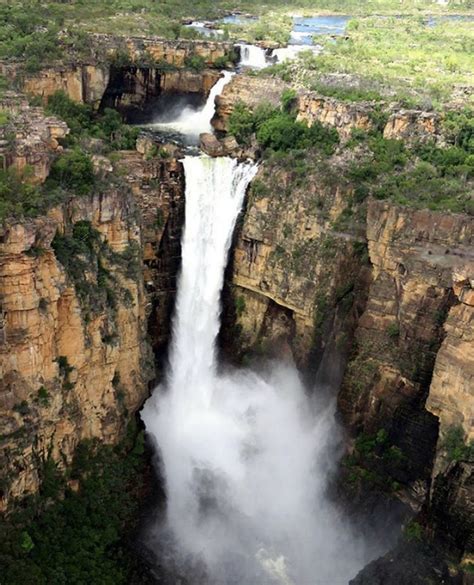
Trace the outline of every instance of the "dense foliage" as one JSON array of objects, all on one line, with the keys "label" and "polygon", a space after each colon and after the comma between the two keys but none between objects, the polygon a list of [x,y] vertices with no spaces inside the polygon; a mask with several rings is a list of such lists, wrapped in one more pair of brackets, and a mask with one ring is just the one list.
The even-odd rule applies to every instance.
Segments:
[{"label": "dense foliage", "polygon": [[[88,442],[81,443],[77,449],[72,468],[65,475],[49,457],[44,459],[42,469],[42,485],[39,495],[31,497],[8,518],[0,521],[0,559],[2,585],[82,585],[86,583],[113,585],[148,582],[143,574],[138,577],[138,563],[129,547],[128,538],[137,525],[138,509],[146,465],[144,455],[143,435],[131,431],[125,441],[115,448]],[[79,490],[72,490],[68,482],[79,482]]]},{"label": "dense foliage", "polygon": [[401,141],[387,140],[378,135],[373,135],[362,139],[368,150],[361,162],[355,163],[349,169],[348,178],[356,187],[356,196],[363,198],[370,194],[379,199],[389,199],[403,205],[434,210],[445,210],[474,214],[474,158],[470,151],[459,147],[440,148],[431,143],[408,146]]},{"label": "dense foliage", "polygon": [[296,119],[296,114],[291,110],[292,94],[283,94],[282,99],[282,108],[275,108],[268,104],[263,104],[252,110],[242,103],[237,103],[229,118],[229,132],[234,135],[239,143],[248,144],[254,134],[258,143],[265,149],[270,151],[283,152],[308,148],[316,148],[327,154],[331,154],[339,140],[336,129],[324,127],[316,121],[311,127]]},{"label": "dense foliage", "polygon": [[58,91],[49,98],[46,111],[63,119],[72,131],[67,141],[74,144],[81,138],[90,137],[103,140],[109,149],[118,150],[134,149],[139,129],[124,124],[119,113],[113,109],[107,108],[98,115],[90,105],[78,103],[72,100],[63,91]]}]

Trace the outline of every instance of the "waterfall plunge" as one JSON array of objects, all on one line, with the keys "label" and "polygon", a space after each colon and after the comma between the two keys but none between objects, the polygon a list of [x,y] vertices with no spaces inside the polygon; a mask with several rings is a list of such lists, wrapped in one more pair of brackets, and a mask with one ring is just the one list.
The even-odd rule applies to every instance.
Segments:
[{"label": "waterfall plunge", "polygon": [[223,75],[214,85],[211,90],[204,106],[198,110],[188,107],[186,107],[181,111],[176,119],[167,121],[157,121],[150,125],[151,128],[167,132],[177,132],[185,136],[192,142],[198,142],[200,133],[207,133],[212,131],[211,121],[216,109],[215,98],[220,95],[223,89],[232,79],[233,73],[228,71],[223,71]]},{"label": "waterfall plunge", "polygon": [[363,550],[324,495],[336,433],[332,407],[318,408],[307,397],[294,367],[290,364],[273,364],[266,375],[244,370],[222,374],[217,371],[215,343],[219,328],[220,298],[226,261],[235,223],[248,184],[255,174],[257,167],[227,158],[212,159],[203,156],[184,158],[186,181],[186,222],[169,373],[165,384],[156,390],[143,409],[142,418],[160,453],[167,494],[167,525],[156,530],[170,532],[176,544],[175,563],[202,562],[206,568],[205,584],[228,585],[345,585],[366,560]]}]

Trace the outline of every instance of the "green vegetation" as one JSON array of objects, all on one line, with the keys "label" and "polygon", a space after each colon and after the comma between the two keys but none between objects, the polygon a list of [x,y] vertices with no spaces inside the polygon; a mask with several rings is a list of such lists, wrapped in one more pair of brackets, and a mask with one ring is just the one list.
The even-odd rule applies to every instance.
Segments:
[{"label": "green vegetation", "polygon": [[408,145],[401,141],[384,139],[376,129],[367,135],[357,133],[349,146],[361,147],[359,158],[347,170],[346,177],[356,188],[355,196],[361,201],[370,194],[377,199],[389,199],[401,205],[434,210],[446,210],[454,212],[474,213],[474,190],[473,186],[474,170],[473,141],[468,126],[461,124],[451,135],[452,143],[462,145],[441,148],[431,143]]},{"label": "green vegetation", "polygon": [[474,461],[474,441],[466,442],[464,430],[461,426],[453,425],[447,431],[443,441],[443,447],[446,451],[449,462],[455,462],[463,460],[470,461]]},{"label": "green vegetation", "polygon": [[[417,103],[425,107],[432,105],[437,106],[450,99],[456,87],[471,86],[474,66],[474,31],[471,22],[444,22],[436,26],[427,26],[423,19],[407,18],[402,19],[373,17],[350,21],[348,29],[348,37],[342,36],[335,41],[325,36],[316,40],[324,45],[324,51],[317,56],[308,51],[300,53],[296,61],[276,65],[262,71],[261,75],[277,75],[288,81],[296,79],[308,88],[318,91],[322,94],[352,101],[369,100],[379,100],[384,96],[389,99],[405,100],[407,104]],[[349,78],[331,77],[334,73],[349,74]]]},{"label": "green vegetation", "polygon": [[368,434],[362,433],[356,438],[353,452],[344,458],[343,465],[347,469],[349,483],[355,485],[364,484],[371,489],[377,489],[390,492],[398,489],[400,484],[392,478],[398,469],[407,459],[399,447],[390,444],[388,433],[384,429],[380,429],[376,434]]},{"label": "green vegetation", "polygon": [[416,541],[422,541],[424,537],[424,531],[421,525],[417,521],[411,520],[413,521],[408,522],[404,529],[404,535],[405,539],[411,542]]},{"label": "green vegetation", "polygon": [[[63,234],[57,232],[51,244],[57,258],[64,267],[75,288],[77,294],[81,302],[84,318],[88,321],[91,316],[100,312],[106,312],[110,318],[102,327],[102,342],[112,344],[116,343],[115,324],[116,311],[119,301],[128,306],[132,306],[133,298],[127,288],[122,287],[111,267],[117,267],[123,276],[128,279],[136,280],[140,269],[139,246],[134,241],[121,253],[114,252],[89,221],[82,220],[75,223],[69,233]],[[66,368],[63,374],[67,383],[69,373]]]},{"label": "green vegetation", "polygon": [[382,95],[374,89],[363,88],[359,87],[348,87],[333,85],[320,81],[316,81],[311,84],[311,90],[315,91],[320,94],[329,97],[333,97],[338,100],[351,102],[368,101],[379,101],[383,100]]},{"label": "green vegetation", "polygon": [[0,170],[0,223],[9,217],[31,217],[41,213],[45,208],[45,202],[41,195],[40,189],[24,181],[27,171],[23,175],[12,169],[7,170]]},{"label": "green vegetation", "polygon": [[79,149],[75,148],[56,159],[52,165],[50,171],[46,184],[46,188],[69,190],[74,192],[78,196],[90,194],[95,184],[95,178],[93,164],[91,158]]},{"label": "green vegetation", "polygon": [[71,130],[70,135],[67,140],[68,144],[76,144],[82,140],[92,138],[103,140],[108,150],[124,150],[133,149],[140,129],[124,124],[119,113],[113,109],[107,108],[100,114],[95,113],[91,106],[73,101],[61,90],[49,97],[46,112],[57,116],[65,121]]},{"label": "green vegetation", "polygon": [[[140,572],[139,564],[128,544],[130,535],[136,530],[139,504],[142,498],[143,478],[146,469],[143,434],[131,428],[127,437],[117,448],[84,441],[78,446],[72,467],[64,474],[50,457],[45,458],[42,468],[42,483],[39,495],[29,497],[11,516],[0,520],[0,564],[2,568],[2,585],[14,585],[29,583],[38,585],[98,583],[108,585],[148,583],[146,576]],[[78,482],[80,489],[72,491],[69,481]]]},{"label": "green vegetation", "polygon": [[296,120],[296,114],[291,111],[295,93],[287,92],[282,97],[282,108],[274,108],[268,104],[259,105],[253,112],[244,103],[237,103],[229,118],[229,132],[234,135],[240,144],[249,144],[254,134],[257,141],[264,149],[275,152],[287,152],[293,150],[302,150],[310,148],[315,148],[328,155],[332,153],[339,139],[336,129],[324,127],[316,121],[310,128],[302,122]]},{"label": "green vegetation", "polygon": [[235,308],[237,316],[240,317],[245,311],[246,307],[245,298],[242,296],[238,296],[235,300]]}]

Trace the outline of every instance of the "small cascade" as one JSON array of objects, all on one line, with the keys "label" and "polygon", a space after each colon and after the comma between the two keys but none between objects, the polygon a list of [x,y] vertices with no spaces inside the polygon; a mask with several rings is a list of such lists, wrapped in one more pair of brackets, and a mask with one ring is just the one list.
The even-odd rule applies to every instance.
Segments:
[{"label": "small cascade", "polygon": [[160,131],[167,132],[175,132],[185,136],[188,141],[192,143],[199,143],[199,134],[203,133],[212,132],[211,121],[214,115],[216,108],[215,100],[217,96],[221,94],[224,88],[230,81],[234,74],[228,71],[224,71],[222,76],[215,84],[212,88],[205,104],[201,109],[197,110],[186,106],[179,114],[177,118],[165,121],[157,121],[151,124],[150,128]]},{"label": "small cascade", "polygon": [[267,51],[259,46],[248,44],[239,44],[240,49],[241,53],[240,65],[243,67],[249,67],[258,69],[266,67],[272,63],[267,60]]}]

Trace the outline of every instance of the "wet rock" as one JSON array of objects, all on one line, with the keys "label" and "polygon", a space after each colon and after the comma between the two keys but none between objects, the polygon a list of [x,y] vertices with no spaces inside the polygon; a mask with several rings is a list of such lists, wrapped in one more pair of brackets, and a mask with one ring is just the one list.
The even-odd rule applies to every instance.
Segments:
[{"label": "wet rock", "polygon": [[200,136],[200,142],[201,148],[204,152],[210,156],[214,157],[223,156],[225,153],[225,149],[223,144],[218,140],[216,136],[210,133],[202,133]]},{"label": "wet rock", "polygon": [[442,551],[421,542],[403,542],[384,556],[370,563],[358,574],[356,578],[350,581],[349,585],[432,585],[436,584],[461,585],[463,579],[458,575],[452,576],[444,559]]}]

